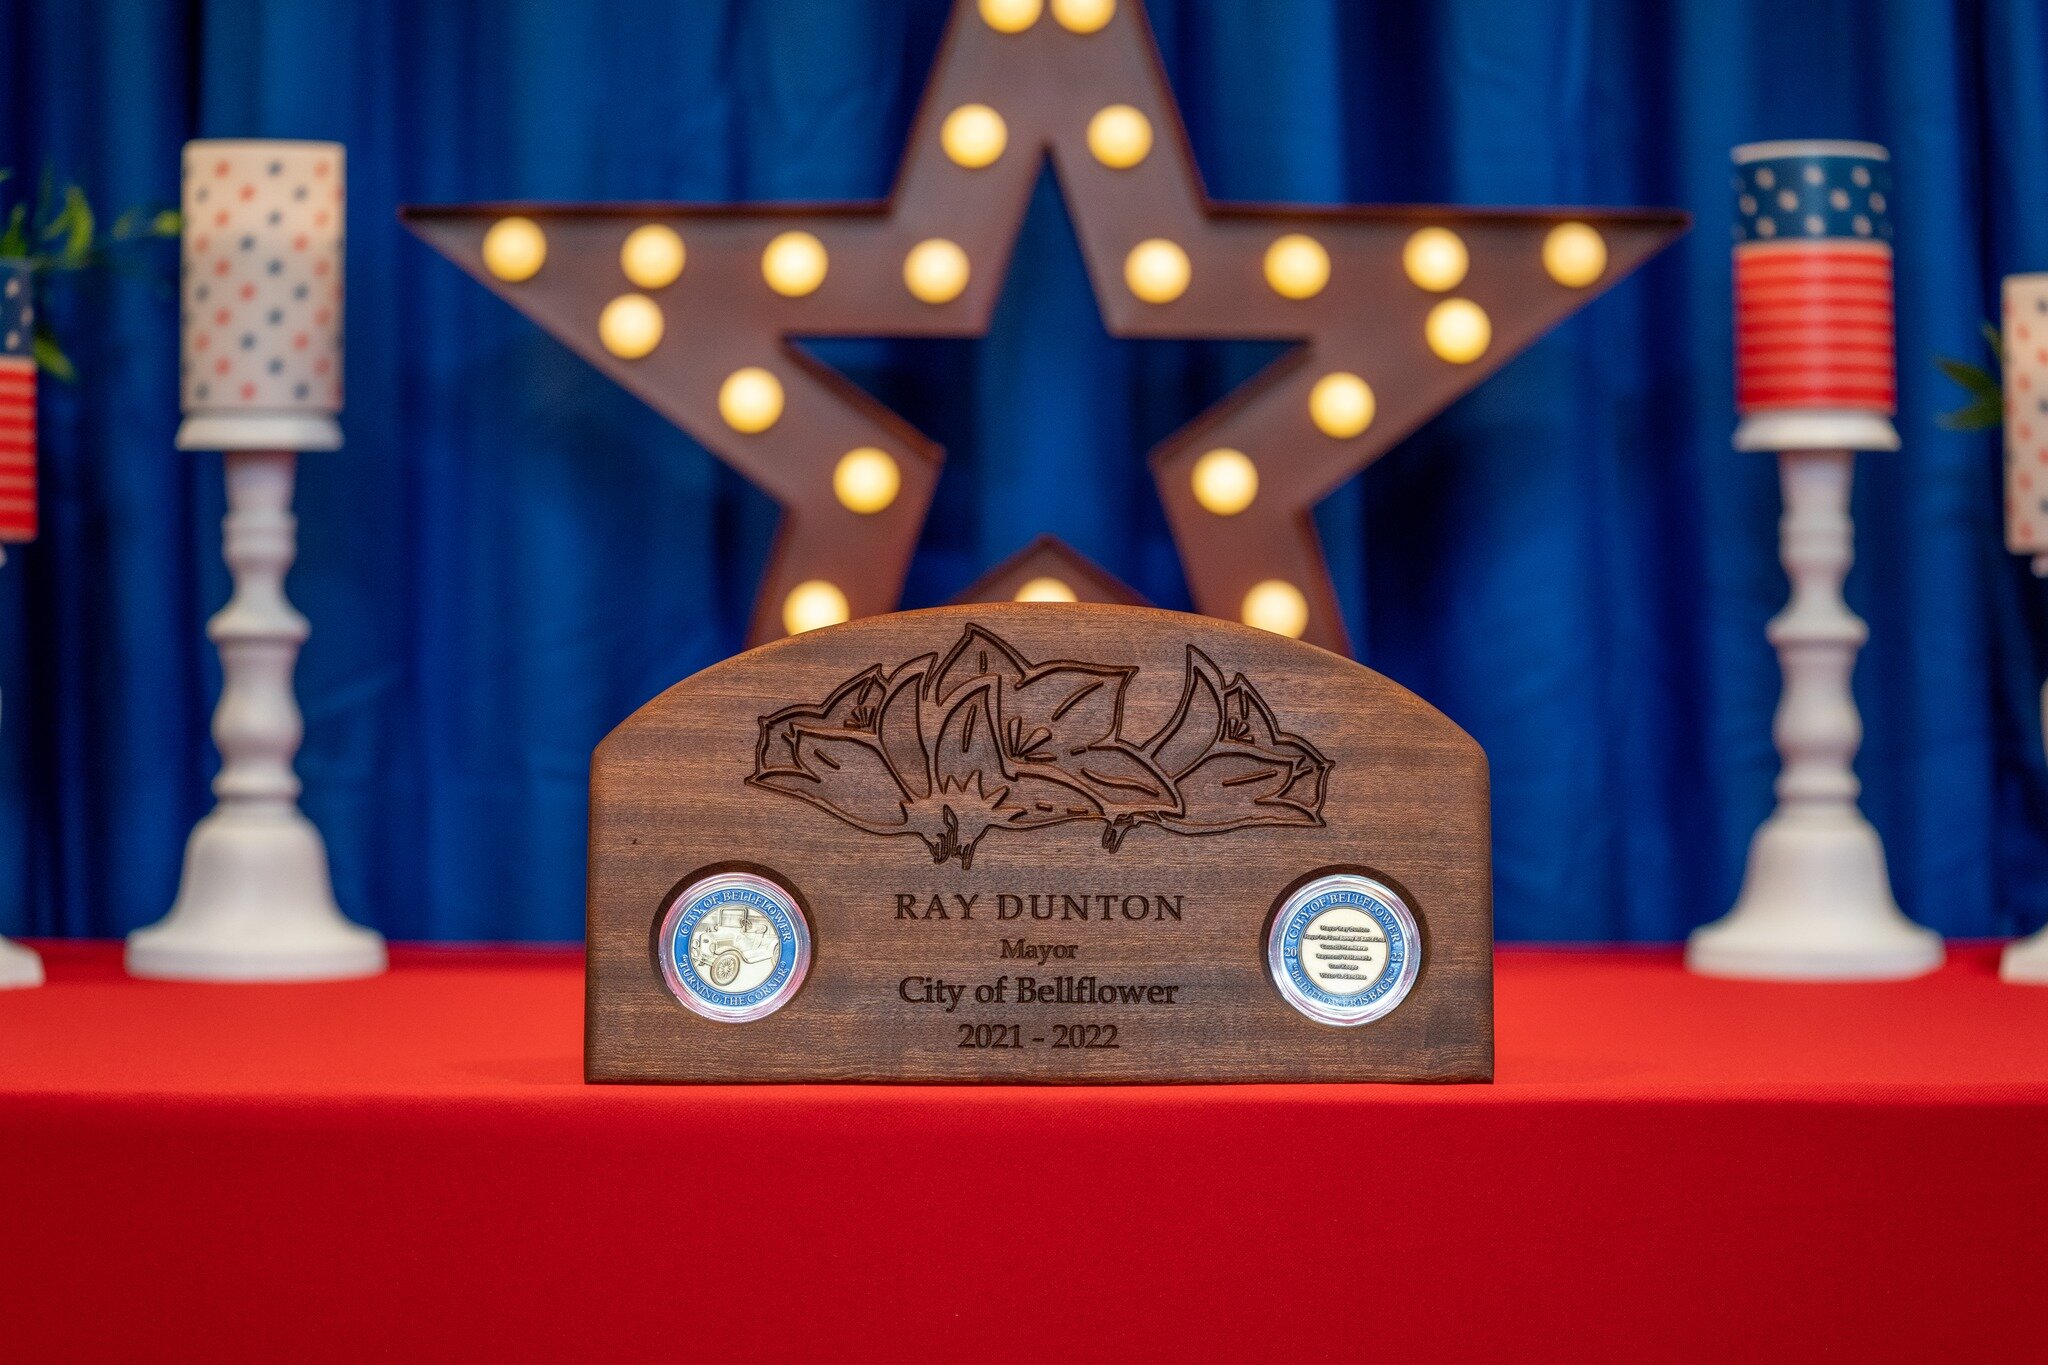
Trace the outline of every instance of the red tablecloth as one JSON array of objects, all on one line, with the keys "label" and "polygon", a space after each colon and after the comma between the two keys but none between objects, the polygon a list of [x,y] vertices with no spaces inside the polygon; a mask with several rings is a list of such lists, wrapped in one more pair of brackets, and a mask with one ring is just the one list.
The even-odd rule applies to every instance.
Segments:
[{"label": "red tablecloth", "polygon": [[391,974],[371,982],[295,987],[198,987],[127,981],[108,946],[47,945],[48,987],[0,995],[0,1360],[720,1359],[1502,1359],[1993,1359],[2048,1358],[2048,990],[2000,986],[1981,948],[1919,983],[1820,988],[1690,979],[1670,952],[1503,951],[1499,960],[1499,1082],[1473,1087],[1207,1087],[1104,1089],[583,1087],[579,954],[401,949]]}]

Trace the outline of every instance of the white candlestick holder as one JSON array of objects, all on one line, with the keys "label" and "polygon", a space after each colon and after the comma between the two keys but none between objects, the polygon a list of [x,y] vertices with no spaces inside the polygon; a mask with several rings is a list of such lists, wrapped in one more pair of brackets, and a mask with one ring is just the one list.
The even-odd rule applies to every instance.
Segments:
[{"label": "white candlestick holder", "polygon": [[285,598],[283,577],[296,556],[296,521],[290,510],[296,456],[289,450],[232,450],[226,456],[228,512],[223,524],[225,556],[234,579],[231,600],[209,623],[208,635],[219,646],[225,683],[212,728],[224,762],[214,785],[217,807],[197,824],[188,843],[178,897],[167,919],[129,935],[126,962],[131,974],[150,978],[211,981],[296,981],[375,975],[387,966],[382,937],[345,919],[335,900],[323,839],[296,804],[302,788],[292,766],[304,731],[291,680],[310,626]]},{"label": "white candlestick holder", "polygon": [[[2029,937],[2008,944],[2001,955],[2000,974],[2002,980],[2015,984],[2048,985],[2048,926]],[[2048,685],[2044,685],[2041,697],[2043,731],[2044,739],[2048,739]],[[2038,556],[2034,561],[2034,570],[2037,576],[2048,575],[2048,556]]]},{"label": "white candlestick holder", "polygon": [[1849,498],[1854,456],[1849,450],[1794,449],[1780,454],[1784,510],[1780,526],[1781,556],[1792,585],[1791,602],[1768,626],[1768,638],[1777,651],[1786,684],[1773,727],[1783,766],[1775,788],[1779,804],[1753,839],[1741,893],[1730,914],[1692,934],[1685,957],[1690,970],[1711,976],[1795,980],[1874,980],[1913,977],[1938,968],[1945,956],[1940,936],[1907,920],[1892,897],[1881,839],[1857,807],[1860,785],[1851,765],[1863,735],[1849,680],[1868,628],[1848,609],[1840,590],[1853,558]]},{"label": "white candlestick holder", "polygon": [[[44,982],[44,973],[40,956],[32,949],[0,935],[0,990],[41,986]],[[0,567],[6,563],[5,547],[0,545]]]}]

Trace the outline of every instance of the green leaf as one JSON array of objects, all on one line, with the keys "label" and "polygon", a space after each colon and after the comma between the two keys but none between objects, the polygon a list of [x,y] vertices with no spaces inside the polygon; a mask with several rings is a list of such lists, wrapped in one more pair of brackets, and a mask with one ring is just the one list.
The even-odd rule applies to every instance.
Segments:
[{"label": "green leaf", "polygon": [[1987,341],[1995,359],[2002,371],[2005,363],[2005,359],[2002,335],[1999,328],[1988,321],[1980,323],[1980,331]]},{"label": "green leaf", "polygon": [[164,209],[155,214],[150,221],[150,230],[152,235],[166,238],[179,236],[183,229],[182,211],[174,209]]},{"label": "green leaf", "polygon": [[1999,399],[1990,395],[1983,395],[1964,407],[1937,417],[1937,424],[1947,430],[1965,432],[1975,432],[1996,429],[2003,422],[2003,405]]},{"label": "green leaf", "polygon": [[62,207],[49,221],[41,234],[44,241],[62,243],[57,256],[57,264],[64,269],[78,269],[89,263],[95,231],[95,217],[86,196],[79,186],[72,184],[65,187],[62,196]]},{"label": "green leaf", "polygon": [[76,378],[75,368],[51,334],[39,327],[33,341],[34,358],[39,368],[62,382],[73,382]]},{"label": "green leaf", "polygon": [[1980,366],[1946,357],[1935,357],[1935,364],[1949,379],[1974,395],[1987,395],[1996,400],[2003,394],[2000,381]]},{"label": "green leaf", "polygon": [[26,205],[16,204],[9,215],[4,232],[0,232],[0,258],[26,258],[29,254]]}]

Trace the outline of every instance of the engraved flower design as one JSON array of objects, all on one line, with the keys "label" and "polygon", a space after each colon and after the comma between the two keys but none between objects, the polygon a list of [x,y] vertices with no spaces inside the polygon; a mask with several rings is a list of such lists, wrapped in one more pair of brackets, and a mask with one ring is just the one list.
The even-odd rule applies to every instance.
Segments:
[{"label": "engraved flower design", "polygon": [[1190,647],[1182,702],[1162,731],[1142,745],[1123,736],[1125,695],[1136,668],[1065,661],[1030,663],[993,633],[971,625],[944,655],[923,655],[888,671],[877,664],[841,684],[818,707],[788,707],[762,719],[753,785],[813,803],[856,828],[880,835],[916,835],[938,863],[954,859],[967,869],[982,838],[992,829],[1028,830],[1077,820],[1102,822],[1104,847],[1114,851],[1132,828],[1150,824],[1178,834],[1209,833],[1255,825],[1317,825],[1329,763],[1308,743],[1281,730],[1259,693],[1240,675],[1226,684],[1212,660]]}]

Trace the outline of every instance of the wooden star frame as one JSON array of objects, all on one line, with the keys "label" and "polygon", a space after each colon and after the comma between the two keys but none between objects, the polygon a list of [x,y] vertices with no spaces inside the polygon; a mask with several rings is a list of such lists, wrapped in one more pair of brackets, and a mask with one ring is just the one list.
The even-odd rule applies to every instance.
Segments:
[{"label": "wooden star frame", "polygon": [[[774,497],[785,511],[753,614],[750,643],[839,618],[894,610],[940,472],[941,448],[789,339],[837,336],[975,336],[985,333],[1044,156],[1059,177],[1107,330],[1118,337],[1279,339],[1301,343],[1151,452],[1151,463],[1196,606],[1345,651],[1346,634],[1311,512],[1331,491],[1685,230],[1687,215],[1666,210],[1322,207],[1212,203],[1205,194],[1141,4],[1128,0],[958,0],[889,201],[814,205],[498,204],[406,208],[401,214],[415,232]],[[627,267],[631,233],[663,228],[682,244],[680,273]],[[1204,455],[1239,452],[1257,476],[1249,501],[1239,461],[1221,499],[1197,491]],[[852,506],[834,489],[849,452],[867,461]],[[1438,342],[1469,352],[1444,359]],[[1352,387],[1326,394],[1330,375]]]},{"label": "wooden star frame", "polygon": [[1069,601],[1128,606],[1153,605],[1124,582],[1056,537],[1043,533],[1026,546],[1009,556],[951,599],[952,604],[979,604],[1019,601]]}]

